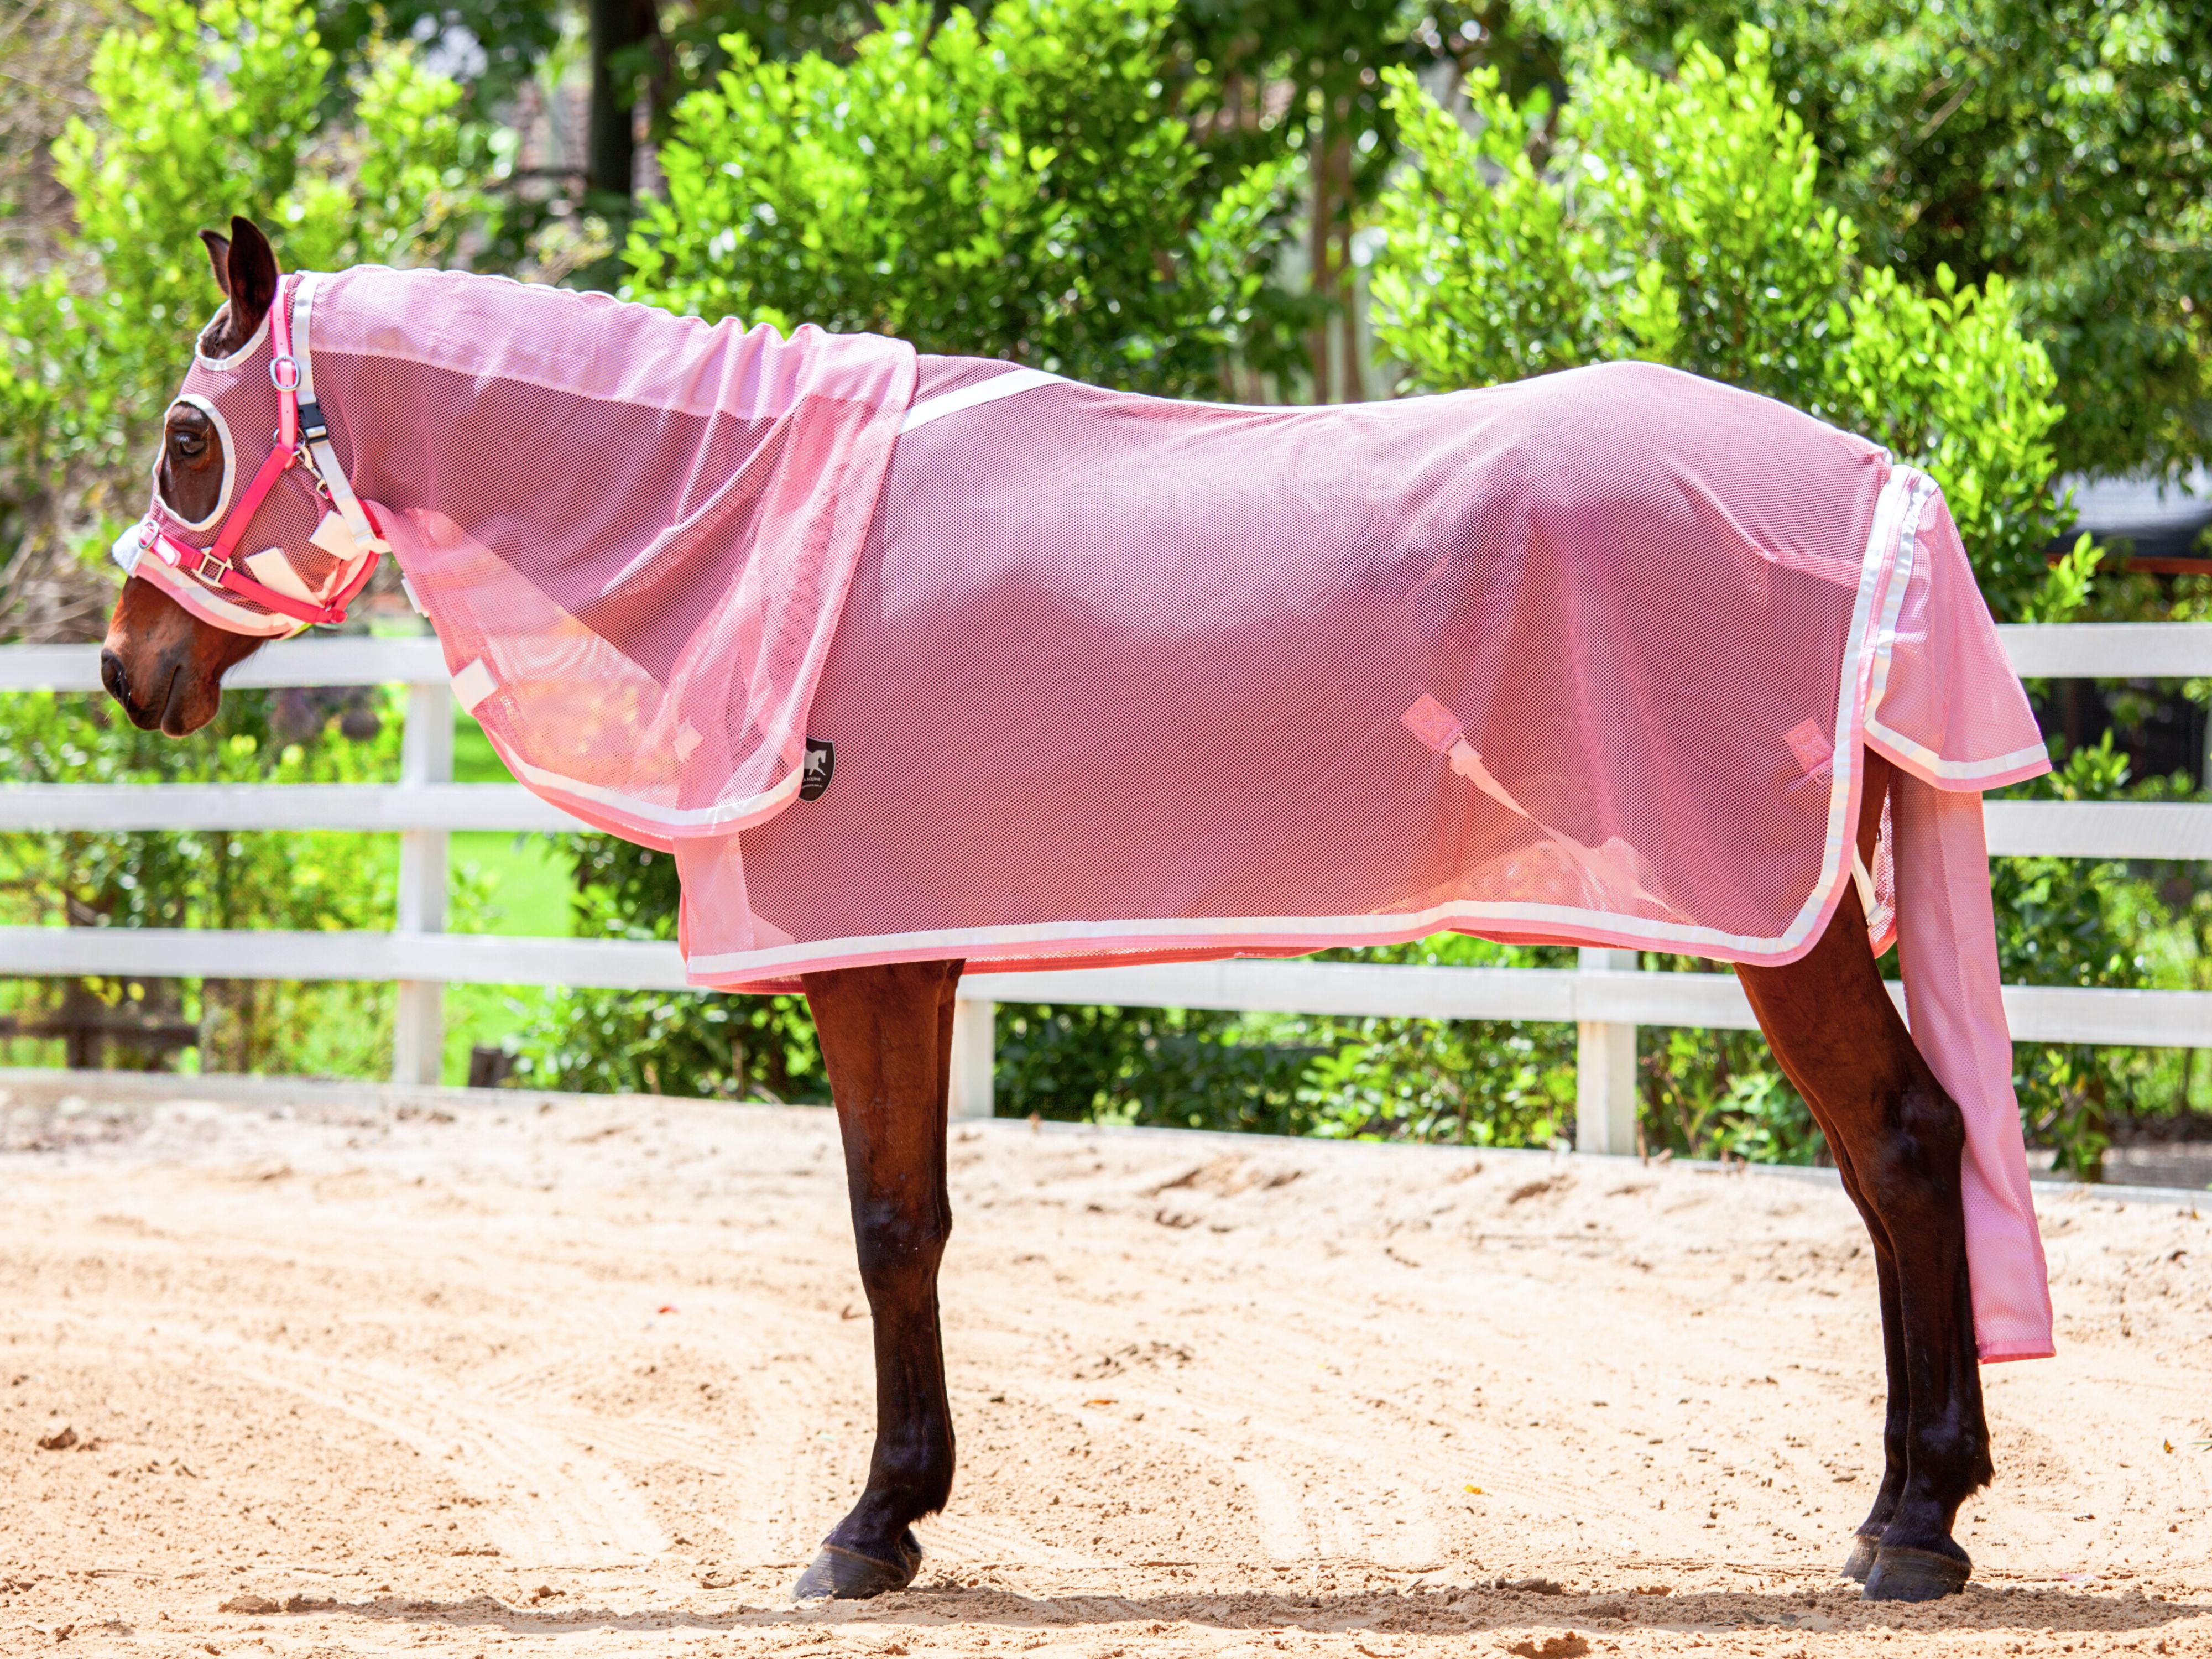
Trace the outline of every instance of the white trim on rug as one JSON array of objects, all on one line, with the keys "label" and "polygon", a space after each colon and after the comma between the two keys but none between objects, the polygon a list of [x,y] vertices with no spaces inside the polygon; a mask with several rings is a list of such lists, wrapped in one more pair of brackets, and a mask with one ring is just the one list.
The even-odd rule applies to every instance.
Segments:
[{"label": "white trim on rug", "polygon": [[1930,477],[1913,468],[1899,468],[1922,485],[1902,531],[1898,561],[1885,606],[1864,715],[1866,741],[1897,763],[1937,787],[1957,784],[1997,787],[2039,772],[2049,765],[2047,748],[2041,743],[2002,756],[1976,761],[1948,761],[1932,749],[1888,727],[1879,716],[1896,638],[1896,623],[1918,553],[1917,529],[1929,501],[1940,498],[1940,489]]},{"label": "white trim on rug", "polygon": [[898,429],[901,436],[944,416],[1047,385],[1060,383],[1063,378],[1036,368],[1018,368],[990,379],[928,398],[910,407]]},{"label": "white trim on rug", "polygon": [[641,797],[574,780],[530,763],[493,738],[495,748],[519,781],[542,791],[550,791],[609,809],[649,823],[669,828],[732,834],[778,811],[795,799],[804,779],[804,767],[794,767],[771,789],[738,802],[690,809],[665,806]]}]

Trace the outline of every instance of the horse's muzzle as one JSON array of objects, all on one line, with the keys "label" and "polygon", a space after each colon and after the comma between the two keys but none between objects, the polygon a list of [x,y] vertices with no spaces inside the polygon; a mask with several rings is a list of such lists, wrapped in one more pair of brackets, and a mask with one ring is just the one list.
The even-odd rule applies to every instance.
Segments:
[{"label": "horse's muzzle", "polygon": [[100,662],[100,678],[104,689],[122,707],[136,725],[144,727],[149,725],[131,705],[128,696],[128,679],[124,663],[119,654],[111,648],[102,648]]},{"label": "horse's muzzle", "polygon": [[157,676],[160,694],[142,703],[132,697],[131,678],[119,653],[104,648],[101,654],[100,674],[102,684],[121,708],[132,724],[141,730],[161,730],[167,736],[182,737],[204,721],[190,720],[177,696],[179,674],[173,665],[166,677]]}]

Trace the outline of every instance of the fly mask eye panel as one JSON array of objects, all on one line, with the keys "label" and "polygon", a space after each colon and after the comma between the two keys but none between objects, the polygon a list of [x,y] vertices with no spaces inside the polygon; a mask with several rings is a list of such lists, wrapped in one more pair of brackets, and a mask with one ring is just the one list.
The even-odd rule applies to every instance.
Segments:
[{"label": "fly mask eye panel", "polygon": [[385,548],[374,526],[353,500],[313,398],[307,339],[314,276],[280,281],[277,297],[252,337],[232,354],[211,357],[200,347],[176,400],[208,415],[222,449],[223,476],[215,509],[204,520],[185,520],[161,494],[161,455],[155,457],[151,503],[145,516],[115,542],[112,554],[125,570],[155,582],[194,616],[227,631],[264,636],[289,635],[316,623],[340,622]]}]

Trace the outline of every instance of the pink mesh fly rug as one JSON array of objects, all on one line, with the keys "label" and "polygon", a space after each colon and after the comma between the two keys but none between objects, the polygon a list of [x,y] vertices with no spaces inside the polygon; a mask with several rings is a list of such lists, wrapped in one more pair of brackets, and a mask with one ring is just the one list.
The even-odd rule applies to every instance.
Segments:
[{"label": "pink mesh fly rug", "polygon": [[[1495,939],[1646,947],[1739,962],[1786,963],[1816,941],[1847,884],[1863,883],[1878,951],[1898,939],[1914,1037],[1967,1116],[1966,1213],[1978,1334],[1985,1360],[2050,1353],[2051,1312],[2010,1079],[1978,793],[2045,769],[2044,749],[1935,484],[1874,446],[1768,400],[1650,365],[1606,366],[1449,396],[1321,409],[1233,407],[1121,395],[989,361],[924,358],[890,339],[714,326],[605,299],[453,274],[363,270],[312,279],[312,372],[337,444],[441,638],[456,690],[522,782],[584,819],[676,855],[684,886],[679,939],[696,983],[793,989],[802,972],[906,959],[965,957],[971,971],[1282,954],[1461,931]],[[1872,869],[1855,871],[1851,836],[1869,747],[1903,769]]]}]

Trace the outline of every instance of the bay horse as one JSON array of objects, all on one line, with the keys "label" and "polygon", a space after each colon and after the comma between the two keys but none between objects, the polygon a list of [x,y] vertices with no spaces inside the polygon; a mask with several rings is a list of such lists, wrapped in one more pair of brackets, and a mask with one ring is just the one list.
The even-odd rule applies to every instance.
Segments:
[{"label": "bay horse", "polygon": [[[1741,979],[1778,1062],[1809,1104],[1870,1237],[1876,1267],[1888,1385],[1882,1482],[1842,1569],[1875,1600],[1926,1601],[1960,1590],[1971,1565],[1951,1532],[1960,1503],[1992,1477],[1971,1299],[1961,1181],[1965,1122],[1884,991],[1858,890],[1849,884],[1816,944],[1787,966],[1741,966]],[[841,1129],[860,1269],[873,1322],[878,1426],[864,1491],[799,1581],[799,1596],[870,1597],[910,1583],[921,1555],[910,1524],[945,1505],[955,1474],[955,1442],[942,1362],[936,1279],[951,1224],[946,1182],[947,1091],[958,959],[846,968],[804,975]],[[162,587],[136,573],[125,581],[100,653],[102,684],[137,726],[181,738],[216,714],[224,674],[263,643],[193,615]],[[203,232],[223,302],[201,337],[201,352],[223,358],[256,337],[282,288],[273,251],[251,221],[234,220],[231,237]],[[155,485],[168,512],[185,521],[210,521],[227,489],[223,432],[202,404],[180,400],[166,412]],[[1896,769],[1870,750],[1855,839],[1862,860],[1871,861]],[[516,447],[558,449],[568,435],[549,429],[515,433]]]}]

